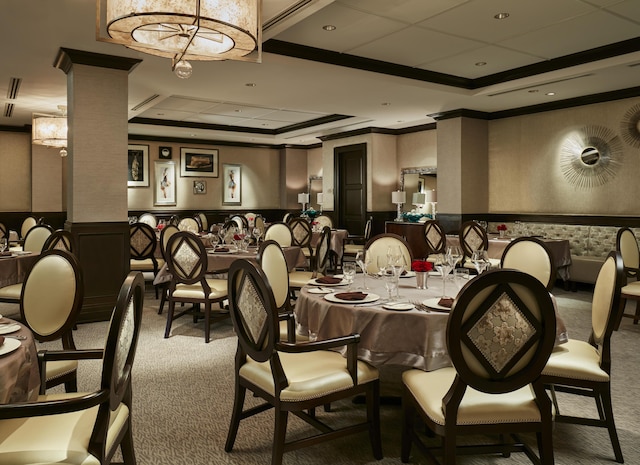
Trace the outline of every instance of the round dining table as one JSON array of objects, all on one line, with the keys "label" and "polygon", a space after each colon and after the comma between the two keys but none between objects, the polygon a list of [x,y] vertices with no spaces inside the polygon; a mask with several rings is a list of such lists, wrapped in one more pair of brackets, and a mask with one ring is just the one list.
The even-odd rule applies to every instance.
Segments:
[{"label": "round dining table", "polygon": [[[5,338],[0,348],[0,403],[4,404],[36,400],[40,386],[40,379],[37,355],[37,350],[33,336],[30,330],[23,324],[7,318],[0,318],[0,335]],[[22,340],[15,337],[25,337]]]}]

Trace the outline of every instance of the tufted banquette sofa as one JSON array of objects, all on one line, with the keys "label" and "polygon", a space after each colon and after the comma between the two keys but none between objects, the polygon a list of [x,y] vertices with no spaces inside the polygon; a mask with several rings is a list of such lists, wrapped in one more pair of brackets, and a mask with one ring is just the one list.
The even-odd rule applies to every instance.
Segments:
[{"label": "tufted banquette sofa", "polygon": [[[597,275],[608,253],[616,248],[616,237],[619,227],[611,226],[577,225],[527,222],[519,222],[517,223],[506,223],[508,235],[512,237],[529,236],[539,236],[551,239],[565,239],[569,241],[570,245],[572,263],[569,269],[570,280],[574,282],[595,284]],[[490,232],[497,232],[498,222],[491,222],[488,227]],[[640,238],[640,228],[631,228],[637,238]]]}]

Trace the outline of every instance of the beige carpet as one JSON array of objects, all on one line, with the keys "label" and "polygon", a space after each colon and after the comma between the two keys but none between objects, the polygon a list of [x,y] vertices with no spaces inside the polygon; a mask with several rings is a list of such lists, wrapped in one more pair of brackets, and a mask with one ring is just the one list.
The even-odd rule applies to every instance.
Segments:
[{"label": "beige carpet", "polygon": [[[194,324],[189,316],[175,322],[170,339],[163,339],[165,316],[156,315],[158,302],[149,291],[146,297],[144,319],[134,371],[134,435],[138,464],[146,465],[270,464],[273,414],[269,411],[241,423],[234,451],[228,455],[223,449],[232,406],[233,364],[236,342],[230,322],[215,324],[212,328],[212,342],[204,344],[202,323]],[[623,452],[627,464],[640,463],[640,410],[637,368],[640,364],[640,327],[631,324],[631,320],[625,319],[620,330],[613,337],[613,403]],[[384,405],[381,410],[384,460],[373,460],[366,433],[285,454],[284,464],[400,464],[400,406]],[[613,464],[613,455],[606,431],[588,427],[558,424],[554,429],[555,464]],[[573,338],[587,339],[590,325],[590,291],[566,292],[556,288],[560,311]],[[91,348],[101,344],[105,334],[106,323],[81,324],[76,333],[76,342],[80,348]],[[363,406],[347,402],[332,405],[332,413],[318,413],[330,423],[364,416]],[[530,463],[524,454],[514,454],[510,458],[494,457],[462,457],[458,464],[513,464]],[[80,389],[94,389],[100,366],[93,361],[81,366]],[[591,400],[577,401],[564,396],[561,405],[580,411],[595,411]],[[298,435],[309,430],[305,424],[293,416],[289,425],[290,435]],[[0,303],[0,312],[6,314],[15,311],[16,307]],[[426,460],[415,451],[410,462],[424,464]]]}]

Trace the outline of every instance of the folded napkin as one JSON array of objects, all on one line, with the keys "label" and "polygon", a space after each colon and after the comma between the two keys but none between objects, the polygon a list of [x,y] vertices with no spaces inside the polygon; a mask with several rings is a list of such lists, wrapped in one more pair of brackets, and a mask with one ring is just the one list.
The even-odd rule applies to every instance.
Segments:
[{"label": "folded napkin", "polygon": [[443,298],[442,298],[438,301],[438,305],[443,307],[450,308],[451,308],[453,303],[454,299],[450,297],[445,297]]},{"label": "folded napkin", "polygon": [[356,291],[352,292],[348,292],[340,293],[335,294],[335,297],[342,300],[352,301],[356,301],[363,300],[367,297],[368,294],[361,292]]},{"label": "folded napkin", "polygon": [[333,277],[331,276],[322,276],[324,277],[317,278],[315,281],[320,284],[337,284],[342,282],[342,279]]},{"label": "folded napkin", "polygon": [[8,250],[6,251],[2,252],[1,251],[0,256],[11,256],[12,252]]},{"label": "folded napkin", "polygon": [[215,250],[215,251],[220,252],[229,252],[229,248],[225,247],[221,247],[216,249]]}]

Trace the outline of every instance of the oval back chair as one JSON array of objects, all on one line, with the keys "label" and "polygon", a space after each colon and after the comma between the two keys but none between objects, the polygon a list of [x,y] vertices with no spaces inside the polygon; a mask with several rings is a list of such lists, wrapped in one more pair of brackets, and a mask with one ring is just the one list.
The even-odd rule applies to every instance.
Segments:
[{"label": "oval back chair", "polygon": [[150,213],[144,213],[139,217],[137,222],[139,222],[147,224],[153,228],[157,228],[157,221],[156,216]]},{"label": "oval back chair", "polygon": [[194,233],[198,233],[200,230],[200,226],[198,222],[195,218],[191,217],[185,217],[180,220],[177,226],[180,231],[188,231]]},{"label": "oval back chair", "polygon": [[55,231],[48,237],[43,246],[43,250],[47,250],[54,249],[64,250],[71,253],[75,253],[75,241],[73,235],[68,231],[61,229]]},{"label": "oval back chair", "polygon": [[45,243],[50,236],[54,232],[50,226],[42,224],[43,225],[37,225],[33,227],[28,231],[24,240],[23,246],[23,250],[35,253],[40,253],[43,249]]},{"label": "oval back chair", "polygon": [[[621,254],[626,278],[626,282],[621,291],[621,299],[619,317],[615,328],[618,329],[623,317],[633,318],[633,323],[637,325],[640,320],[640,280],[640,251],[636,237],[632,230],[626,226],[618,230],[616,240],[616,250]],[[634,314],[628,314],[624,312],[627,299],[636,300],[636,309]]]},{"label": "oval back chair", "polygon": [[277,222],[271,224],[266,230],[264,235],[264,239],[267,240],[271,239],[276,241],[282,247],[287,247],[291,246],[293,241],[292,234],[290,227],[286,223],[282,222]]},{"label": "oval back chair", "polygon": [[501,268],[510,268],[525,272],[535,277],[545,286],[548,291],[552,290],[554,286],[556,278],[556,271],[551,252],[545,243],[538,238],[528,237],[521,237],[510,242],[505,249],[501,261]]},{"label": "oval back chair", "polygon": [[26,237],[26,236],[30,229],[38,225],[38,220],[36,217],[32,216],[28,216],[23,222],[21,226],[20,233],[20,237],[23,241]]},{"label": "oval back chair", "polygon": [[379,257],[386,262],[389,247],[399,247],[402,254],[404,264],[406,271],[410,270],[413,258],[410,248],[406,240],[398,235],[390,233],[384,233],[372,237],[365,245],[364,249],[368,255],[370,254],[371,259],[367,269],[368,274],[375,274],[379,272],[378,261]]}]

